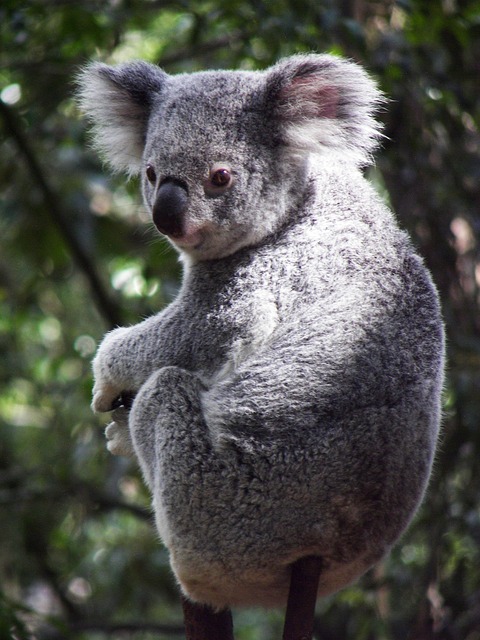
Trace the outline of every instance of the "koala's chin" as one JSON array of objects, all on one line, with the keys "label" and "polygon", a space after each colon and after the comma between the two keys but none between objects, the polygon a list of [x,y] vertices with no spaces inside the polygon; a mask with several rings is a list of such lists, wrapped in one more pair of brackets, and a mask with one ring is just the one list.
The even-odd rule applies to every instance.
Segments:
[{"label": "koala's chin", "polygon": [[192,229],[178,237],[165,236],[178,252],[183,263],[188,264],[202,261],[215,260],[225,258],[248,246],[258,245],[264,239],[260,233],[256,234],[241,228],[224,227],[208,223],[196,229]]}]

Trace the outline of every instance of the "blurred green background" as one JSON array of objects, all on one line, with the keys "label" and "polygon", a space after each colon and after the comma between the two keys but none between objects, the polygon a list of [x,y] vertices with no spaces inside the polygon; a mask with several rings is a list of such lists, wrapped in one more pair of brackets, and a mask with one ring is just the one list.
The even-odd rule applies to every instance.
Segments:
[{"label": "blurred green background", "polygon": [[[103,333],[114,325],[134,323],[172,300],[181,274],[175,254],[155,234],[142,206],[136,182],[111,177],[89,146],[86,124],[73,102],[73,79],[80,66],[92,58],[114,63],[139,57],[159,64],[171,73],[209,68],[263,68],[285,55],[303,51],[326,51],[346,55],[366,65],[391,100],[382,117],[387,137],[370,178],[395,210],[402,225],[410,231],[440,290],[448,332],[449,363],[442,440],[430,488],[421,511],[390,557],[350,588],[317,604],[316,637],[322,640],[377,640],[480,639],[480,40],[480,2],[464,0],[340,0],[252,0],[142,1],[2,0],[0,14],[0,639],[182,638],[178,592],[171,577],[166,553],[156,539],[147,495],[135,465],[105,452],[102,419],[90,413],[91,358]],[[281,636],[283,611],[234,611],[238,640],[272,640]]]}]

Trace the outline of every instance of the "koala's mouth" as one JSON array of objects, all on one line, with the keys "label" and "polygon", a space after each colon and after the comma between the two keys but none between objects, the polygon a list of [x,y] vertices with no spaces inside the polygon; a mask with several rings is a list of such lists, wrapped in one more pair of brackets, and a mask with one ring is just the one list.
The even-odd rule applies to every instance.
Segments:
[{"label": "koala's mouth", "polygon": [[197,249],[201,247],[205,240],[205,231],[201,228],[199,229],[187,230],[181,234],[173,236],[174,235],[168,235],[169,238],[175,245],[181,249]]}]

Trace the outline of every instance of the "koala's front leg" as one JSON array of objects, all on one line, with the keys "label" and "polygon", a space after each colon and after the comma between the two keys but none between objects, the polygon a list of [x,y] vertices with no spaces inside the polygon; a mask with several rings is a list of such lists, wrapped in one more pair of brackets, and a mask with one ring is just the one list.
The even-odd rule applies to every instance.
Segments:
[{"label": "koala's front leg", "polygon": [[[130,409],[138,391],[154,370],[162,366],[161,313],[131,327],[115,329],[106,335],[99,348],[93,362],[94,383],[92,407],[95,412],[112,412],[112,421],[107,427],[105,433],[108,449],[112,454],[133,457],[134,453],[128,424]],[[152,345],[158,346],[157,351],[152,349]]]},{"label": "koala's front leg", "polygon": [[94,382],[92,408],[97,412],[109,412],[125,402],[119,400],[120,396],[128,395],[133,396],[147,379],[153,371],[164,365],[162,361],[163,353],[161,338],[162,315],[158,314],[136,325],[126,328],[118,328],[108,333],[103,340],[93,361]]},{"label": "koala's front leg", "polygon": [[99,347],[92,364],[94,377],[92,408],[95,412],[106,412],[114,410],[122,393],[126,391],[131,392],[136,391],[132,373],[135,367],[131,360],[133,356],[129,351],[129,345],[132,341],[130,335],[134,328],[117,328],[106,335]]},{"label": "koala's front leg", "polygon": [[128,367],[125,361],[127,353],[122,352],[129,330],[121,328],[107,334],[100,346],[93,362],[94,382],[92,407],[95,412],[105,412],[112,411],[112,422],[106,427],[105,434],[107,442],[107,449],[114,455],[134,457],[134,452],[130,436],[128,424],[129,411],[135,395],[135,391],[129,390],[134,388],[133,380],[128,380],[126,373]]}]

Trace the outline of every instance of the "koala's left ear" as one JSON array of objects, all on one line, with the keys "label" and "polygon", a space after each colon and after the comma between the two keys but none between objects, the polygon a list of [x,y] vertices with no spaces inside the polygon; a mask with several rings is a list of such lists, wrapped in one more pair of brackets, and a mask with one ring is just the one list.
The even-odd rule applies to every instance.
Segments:
[{"label": "koala's left ear", "polygon": [[153,99],[163,87],[168,76],[159,68],[146,62],[139,61],[115,66],[98,63],[94,63],[86,67],[78,77],[78,91],[77,96],[80,107],[94,124],[94,144],[114,169],[125,171],[132,175],[138,173],[140,169],[146,134]]},{"label": "koala's left ear", "polygon": [[358,64],[330,55],[319,55],[311,54],[294,56],[284,59],[267,71],[267,102],[279,127],[284,143],[296,153],[312,151],[338,151],[343,157],[347,156],[359,166],[371,163],[371,154],[378,145],[381,126],[372,115],[384,100],[383,96],[367,73]]}]

